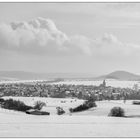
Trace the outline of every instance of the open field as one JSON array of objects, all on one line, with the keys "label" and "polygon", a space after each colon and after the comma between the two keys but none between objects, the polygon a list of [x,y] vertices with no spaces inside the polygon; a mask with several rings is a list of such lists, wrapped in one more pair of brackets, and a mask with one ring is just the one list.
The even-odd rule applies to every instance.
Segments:
[{"label": "open field", "polygon": [[51,116],[53,114],[54,116],[57,112],[56,111],[56,107],[61,107],[65,110],[66,114],[69,114],[69,108],[73,107],[71,108],[73,108],[83,103],[84,101],[85,100],[80,100],[72,98],[50,98],[34,97],[16,97],[6,96],[8,97],[4,97],[2,98],[7,99],[11,98],[15,100],[19,100],[24,102],[25,104],[30,106],[34,106],[34,104],[36,101],[40,101],[45,103],[47,105],[43,107],[42,110],[45,111],[50,112]]},{"label": "open field", "polygon": [[[139,134],[140,126],[140,118],[137,116],[140,116],[140,106],[138,105],[132,105],[132,101],[126,101],[126,104],[123,103],[123,101],[98,101],[97,103],[96,101],[97,107],[89,110],[77,113],[61,115],[60,116],[52,114],[49,116],[44,116],[28,115],[24,113],[15,111],[11,111],[4,109],[0,109],[0,137],[140,137],[140,132]],[[74,104],[74,100],[75,102],[75,106],[81,103],[82,101],[83,100],[79,101],[74,99],[68,99],[36,98],[34,96],[34,101],[37,100],[46,101],[47,103],[48,108],[45,109],[51,111],[51,109],[56,107],[59,102],[59,106],[67,107],[67,108]],[[113,106],[118,106],[123,107],[125,111],[127,116],[129,116],[128,118],[124,118],[110,117],[107,116],[110,110]],[[31,104],[33,104],[32,98],[26,97],[13,97],[14,99],[17,98],[23,101],[25,101]],[[66,103],[61,103],[62,99]],[[49,107],[52,106],[52,108],[50,109]],[[73,101],[73,103],[70,102]]]},{"label": "open field", "polygon": [[139,134],[140,126],[140,119],[121,118],[105,117],[85,116],[39,116],[12,114],[6,114],[0,113],[0,137],[140,137],[140,132]]},{"label": "open field", "polygon": [[31,83],[44,82],[51,82],[52,80],[53,79],[49,79],[47,80],[2,80],[1,79],[0,84],[10,84],[23,83]]},{"label": "open field", "polygon": [[[19,100],[24,102],[26,105],[33,106],[36,101],[41,101],[47,104],[46,105],[46,106],[42,108],[42,110],[47,111],[51,113],[51,115],[55,115],[56,113],[56,107],[62,107],[66,112],[65,116],[66,115],[69,114],[69,108],[73,108],[83,103],[84,101],[85,100],[81,100],[74,98],[75,99],[69,98],[51,98],[33,97],[17,97],[7,96],[2,98],[7,99],[11,98],[15,100]],[[89,110],[81,112],[75,113],[72,114],[75,115],[84,115],[101,116],[107,116],[111,108],[115,107],[113,106],[118,106],[124,108],[126,115],[130,116],[134,116],[139,115],[140,117],[140,105],[133,105],[132,102],[134,101],[130,100],[127,100],[125,104],[124,104],[123,100],[112,100],[110,101],[96,101],[97,107],[89,109]]]},{"label": "open field", "polygon": [[133,105],[132,102],[133,102],[132,100],[126,101],[125,105],[122,100],[117,100],[119,101],[113,100],[109,101],[98,101],[96,102],[97,106],[96,108],[92,108],[86,111],[85,111],[78,113],[73,114],[76,115],[85,115],[100,116],[108,116],[109,113],[111,109],[115,106],[123,108],[125,111],[126,116],[131,117],[140,117],[140,105]]}]

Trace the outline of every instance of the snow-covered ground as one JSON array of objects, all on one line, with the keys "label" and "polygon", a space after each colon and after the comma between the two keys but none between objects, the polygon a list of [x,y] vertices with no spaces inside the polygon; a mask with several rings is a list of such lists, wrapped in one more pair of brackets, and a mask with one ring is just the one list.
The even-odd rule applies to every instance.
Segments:
[{"label": "snow-covered ground", "polygon": [[129,117],[140,117],[140,105],[133,105],[132,102],[134,101],[130,100],[127,100],[125,104],[123,101],[124,100],[113,100],[109,101],[98,101],[96,102],[97,106],[96,108],[89,109],[89,110],[78,113],[72,114],[75,115],[85,115],[100,116],[108,116],[109,113],[111,109],[115,106],[123,108],[125,112],[125,115]]},{"label": "snow-covered ground", "polygon": [[[83,112],[76,113],[57,116],[59,115],[42,116],[30,115],[23,113],[22,113],[15,111],[11,111],[4,109],[0,108],[0,137],[140,137],[140,132],[139,134],[140,126],[140,118],[137,116],[140,116],[140,106],[138,105],[132,105],[132,101],[127,101],[124,105],[123,101],[98,101],[97,103],[96,101],[97,107],[93,108]],[[73,105],[75,100],[76,99],[65,99],[39,98],[34,98],[34,101],[37,100],[45,101],[46,100],[48,106],[53,104],[55,106],[59,104],[61,107],[61,105],[69,107]],[[119,106],[125,109],[126,115],[131,116],[130,118],[109,117],[107,116],[110,110],[110,109],[115,106]],[[32,104],[34,103],[33,102],[31,103],[32,99],[32,97],[13,97],[19,99],[28,103],[28,101]],[[76,105],[83,101],[75,101]],[[67,101],[65,103],[61,103],[62,99],[63,101]],[[71,104],[71,100],[74,101]]]},{"label": "snow-covered ground", "polygon": [[34,106],[35,102],[38,101],[44,102],[47,105],[43,107],[42,110],[45,111],[50,112],[51,116],[53,114],[54,116],[57,112],[56,107],[61,107],[65,110],[66,114],[69,114],[69,109],[72,108],[73,108],[83,103],[85,101],[83,100],[79,100],[75,98],[51,98],[35,97],[18,97],[6,96],[2,98],[7,99],[11,98],[15,100],[19,100],[24,102],[25,104],[30,106]]},{"label": "snow-covered ground", "polygon": [[139,134],[140,126],[140,119],[124,118],[103,117],[87,116],[38,116],[26,115],[10,114],[6,114],[0,113],[0,137],[140,137],[140,132]]},{"label": "snow-covered ground", "polygon": [[[133,88],[134,84],[138,84],[138,86],[140,86],[140,82],[138,81],[126,81],[112,80],[106,80],[106,85],[109,86],[115,87],[128,88],[126,87],[131,88]],[[51,84],[60,84],[75,85],[94,85],[98,86],[104,82],[101,80],[96,81],[92,81],[84,80],[86,81],[80,80],[82,81],[78,80],[80,81],[76,80],[73,80],[69,81],[65,81],[53,83]]]},{"label": "snow-covered ground", "polygon": [[53,80],[54,79],[48,79],[46,80],[2,80],[1,79],[0,84],[7,84],[20,83],[30,83],[43,82],[49,82]]}]

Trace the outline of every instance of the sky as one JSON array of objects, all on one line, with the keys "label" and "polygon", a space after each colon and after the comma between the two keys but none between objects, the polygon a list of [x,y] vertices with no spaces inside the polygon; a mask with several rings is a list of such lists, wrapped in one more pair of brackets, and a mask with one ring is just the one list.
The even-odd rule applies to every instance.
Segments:
[{"label": "sky", "polygon": [[109,73],[118,70],[123,70],[135,73],[140,75],[140,64],[139,66],[140,55],[140,3],[0,3],[0,71],[12,71],[14,70],[35,72],[40,73],[81,73],[92,74],[96,76]]}]

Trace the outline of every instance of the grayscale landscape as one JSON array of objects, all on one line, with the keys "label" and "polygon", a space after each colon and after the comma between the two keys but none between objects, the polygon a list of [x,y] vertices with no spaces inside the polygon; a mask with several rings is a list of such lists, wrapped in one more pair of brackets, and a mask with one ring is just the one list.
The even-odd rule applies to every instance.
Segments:
[{"label": "grayscale landscape", "polygon": [[140,26],[140,3],[87,3],[68,3],[64,2],[54,3],[33,2],[15,3],[3,3],[0,3],[0,137],[30,137],[38,138],[49,137],[53,138],[64,137],[73,138],[93,137],[104,138],[108,137],[117,138],[140,137],[140,67],[139,63],[140,57],[140,42],[139,38],[140,34],[139,30]]}]

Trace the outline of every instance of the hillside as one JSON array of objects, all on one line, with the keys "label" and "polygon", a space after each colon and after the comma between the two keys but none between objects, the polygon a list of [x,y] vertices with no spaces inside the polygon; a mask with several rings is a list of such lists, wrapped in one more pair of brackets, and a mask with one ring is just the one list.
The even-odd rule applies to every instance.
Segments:
[{"label": "hillside", "polygon": [[94,76],[92,75],[80,73],[36,73],[32,72],[18,71],[0,71],[0,80],[7,80],[5,81],[10,80],[38,80],[53,79],[61,78],[64,79],[74,79],[83,78],[87,78],[87,77],[89,78]]},{"label": "hillside", "polygon": [[109,79],[122,80],[126,80],[131,81],[136,80],[140,80],[140,75],[137,75],[129,72],[123,71],[117,71],[113,72],[109,74],[97,77],[94,79],[99,79],[97,80],[101,79],[99,80],[105,79]]},{"label": "hillside", "polygon": [[17,71],[0,71],[0,80],[8,81],[11,80],[37,80],[54,79],[60,78],[65,79],[73,79],[73,80],[77,79],[81,79],[98,80],[108,79],[123,80],[132,81],[136,80],[140,80],[140,75],[137,75],[129,72],[123,71],[116,71],[109,74],[93,78],[93,75],[78,73],[35,73],[31,72]]}]

